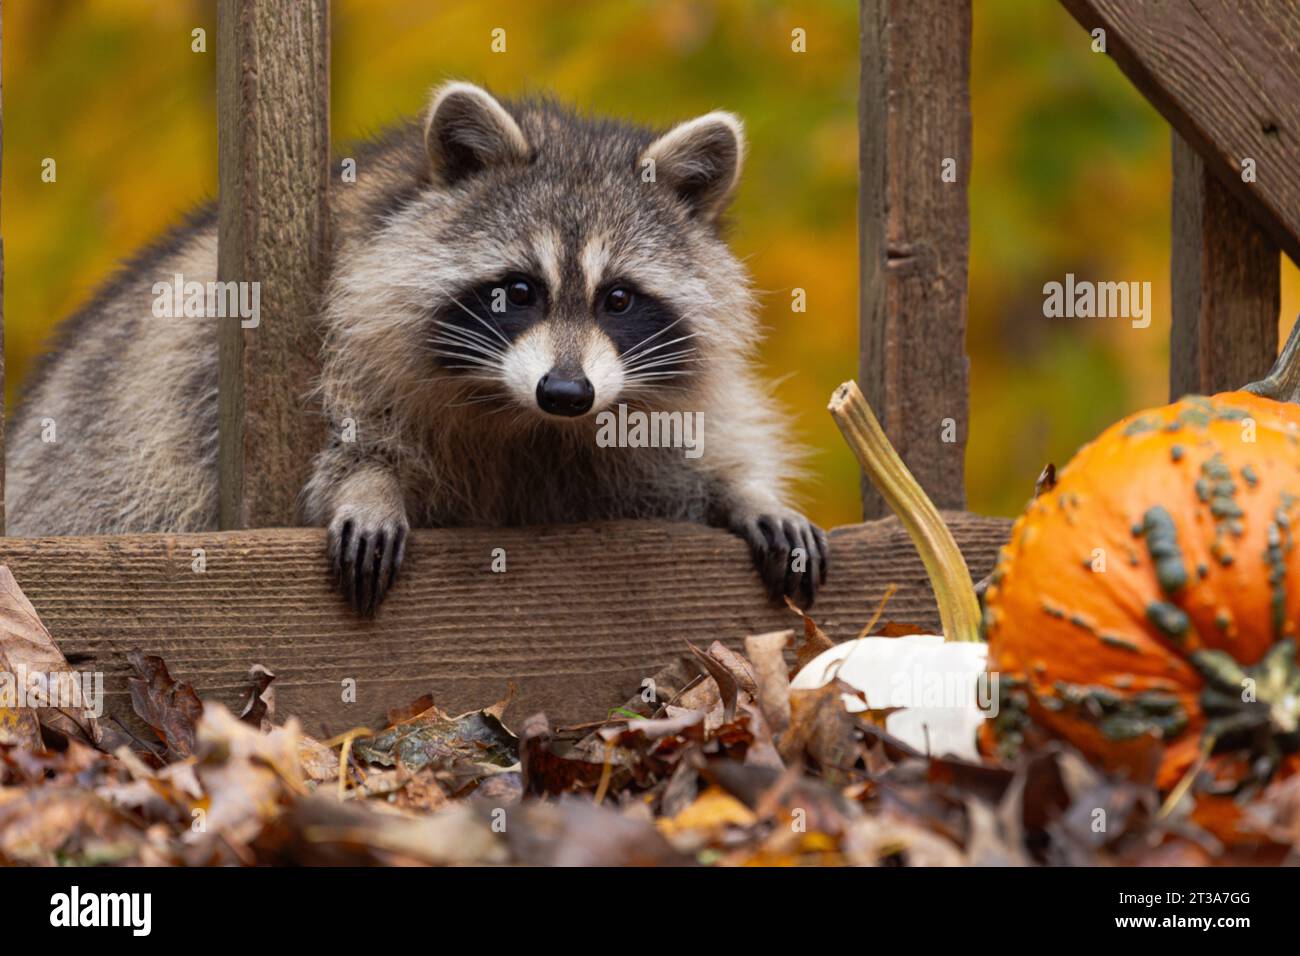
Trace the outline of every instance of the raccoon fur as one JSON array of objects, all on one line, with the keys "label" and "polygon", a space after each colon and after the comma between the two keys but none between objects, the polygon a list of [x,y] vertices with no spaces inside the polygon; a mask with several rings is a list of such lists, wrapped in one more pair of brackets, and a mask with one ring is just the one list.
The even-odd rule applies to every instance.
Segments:
[{"label": "raccoon fur", "polygon": [[[659,134],[637,126],[581,116],[546,99],[502,103],[478,86],[453,81],[436,90],[425,120],[395,129],[356,152],[357,182],[334,184],[332,264],[319,318],[324,342],[317,398],[330,435],[300,496],[304,520],[328,528],[329,561],[350,604],[372,613],[396,578],[410,527],[537,524],[601,519],[661,518],[713,524],[742,535],[772,596],[801,594],[810,603],[827,570],[828,539],[787,502],[792,472],[787,428],[756,371],[757,327],[749,278],[720,235],[720,219],[737,183],[745,150],[741,123],[729,113],[711,112]],[[153,318],[154,284],[176,275],[204,283],[216,280],[216,213],[209,207],[136,259],[58,332],[53,350],[35,369],[9,430],[7,489],[9,534],[39,535],[208,530],[217,522],[217,351],[214,319]],[[701,414],[704,442],[698,458],[671,447],[606,447],[596,425],[616,412]]]}]

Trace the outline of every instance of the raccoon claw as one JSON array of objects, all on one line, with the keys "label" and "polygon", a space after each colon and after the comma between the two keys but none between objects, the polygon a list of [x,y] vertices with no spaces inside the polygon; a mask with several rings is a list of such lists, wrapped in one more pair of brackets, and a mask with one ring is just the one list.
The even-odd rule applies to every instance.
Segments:
[{"label": "raccoon claw", "polygon": [[403,559],[408,525],[403,517],[379,521],[368,521],[354,513],[338,515],[330,526],[328,533],[330,561],[338,587],[352,609],[363,616],[372,616],[392,585]]},{"label": "raccoon claw", "polygon": [[782,514],[763,514],[743,522],[736,530],[749,543],[754,563],[772,599],[778,602],[799,592],[805,607],[813,605],[817,590],[826,580],[830,545],[825,533],[801,515],[790,512]]}]

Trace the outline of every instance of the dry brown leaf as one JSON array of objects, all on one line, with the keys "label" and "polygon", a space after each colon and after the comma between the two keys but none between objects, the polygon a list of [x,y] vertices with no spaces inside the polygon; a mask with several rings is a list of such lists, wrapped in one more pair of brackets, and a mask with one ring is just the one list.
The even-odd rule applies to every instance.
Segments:
[{"label": "dry brown leaf", "polygon": [[27,707],[12,707],[0,706],[0,744],[14,745],[30,750],[39,750],[43,749],[39,723],[34,709]]},{"label": "dry brown leaf", "polygon": [[752,827],[758,820],[757,815],[750,808],[720,787],[709,786],[694,801],[672,817],[658,819],[658,829],[676,848],[684,852],[695,852],[706,846],[722,843],[728,831]]},{"label": "dry brown leaf", "polygon": [[730,649],[716,639],[708,648],[708,655],[727,669],[736,681],[740,690],[752,695],[757,692],[757,680],[752,664],[742,655]]},{"label": "dry brown leaf", "polygon": [[790,723],[789,678],[783,651],[794,635],[791,630],[746,636],[745,641],[746,653],[754,668],[757,690],[757,698],[766,721],[774,734],[780,735]]},{"label": "dry brown leaf", "polygon": [[782,757],[788,765],[796,763],[804,753],[821,769],[823,777],[830,785],[845,783],[845,771],[856,762],[859,749],[856,733],[857,721],[847,710],[843,702],[844,685],[838,679],[816,689],[790,691],[791,716],[789,728],[782,737],[779,748]]},{"label": "dry brown leaf", "polygon": [[101,744],[103,732],[93,712],[99,703],[93,699],[94,688],[84,687],[79,675],[72,670],[7,566],[0,565],[0,742],[14,743],[34,749],[42,748],[38,723],[44,723],[63,735],[95,745]]},{"label": "dry brown leaf", "polygon": [[902,816],[889,811],[885,811],[878,814],[861,818],[852,823],[845,834],[843,843],[845,855],[852,864],[862,866],[875,866],[903,862],[910,866],[935,867],[954,867],[968,865],[965,855],[956,844]]},{"label": "dry brown leaf", "polygon": [[552,749],[553,733],[544,714],[536,714],[524,721],[519,733],[519,753],[521,770],[525,788],[531,792],[557,794],[580,789],[594,789],[599,783],[604,771],[604,761],[585,760],[558,755]]},{"label": "dry brown leaf", "polygon": [[134,650],[128,654],[128,660],[137,675],[127,679],[134,712],[150,726],[165,743],[172,757],[186,757],[194,752],[197,723],[205,710],[192,685],[171,678],[163,659]]},{"label": "dry brown leaf", "polygon": [[294,718],[266,734],[245,724],[217,702],[205,707],[196,729],[197,762],[193,768],[207,798],[200,824],[186,833],[186,841],[201,846],[208,846],[222,839],[237,850],[252,841],[270,821],[276,817],[292,795],[306,792],[298,755],[299,728]]},{"label": "dry brown leaf", "polygon": [[307,779],[320,783],[333,781],[337,779],[339,771],[339,754],[314,738],[304,735],[298,740],[298,757],[304,773]]},{"label": "dry brown leaf", "polygon": [[722,722],[728,722],[734,718],[739,686],[737,679],[723,663],[687,641],[689,651],[717,686],[722,706]]},{"label": "dry brown leaf", "polygon": [[785,601],[786,605],[802,619],[803,627],[803,640],[796,649],[796,670],[801,669],[822,653],[834,646],[834,642],[822,631],[813,618],[795,604],[790,598],[786,596]]},{"label": "dry brown leaf", "polygon": [[485,708],[483,712],[495,718],[499,721],[503,720],[505,712],[516,695],[517,691],[517,687],[514,681],[509,681],[507,685],[507,689],[505,697],[489,707]]},{"label": "dry brown leaf", "polygon": [[512,813],[505,833],[514,862],[530,865],[571,866],[681,866],[691,863],[667,842],[653,822],[620,813],[573,795],[568,795],[557,801],[529,804]]},{"label": "dry brown leaf", "polygon": [[91,792],[67,787],[44,786],[18,790],[14,788],[0,789],[0,863],[52,866],[65,863],[88,865],[119,862],[130,858],[138,851],[141,840],[139,829],[128,816]]},{"label": "dry brown leaf", "polygon": [[916,625],[887,621],[882,623],[879,628],[870,636],[897,637],[928,633],[927,629]]},{"label": "dry brown leaf", "polygon": [[250,686],[245,704],[239,716],[244,722],[264,730],[269,730],[275,716],[275,692],[272,685],[276,675],[263,665],[255,664],[250,668],[248,677]]}]

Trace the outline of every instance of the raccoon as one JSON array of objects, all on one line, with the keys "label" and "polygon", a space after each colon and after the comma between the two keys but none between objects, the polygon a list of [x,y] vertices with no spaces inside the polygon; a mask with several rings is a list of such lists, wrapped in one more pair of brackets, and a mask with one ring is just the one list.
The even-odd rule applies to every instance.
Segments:
[{"label": "raccoon", "polygon": [[[372,614],[395,581],[411,527],[524,525],[624,518],[659,518],[712,524],[744,537],[770,594],[812,601],[827,572],[828,538],[788,503],[794,470],[785,423],[756,370],[757,327],[749,278],[722,238],[722,217],[737,184],[745,151],[742,123],[727,112],[711,112],[662,132],[580,114],[547,98],[502,102],[478,85],[452,81],[436,89],[423,122],[401,125],[357,151],[356,183],[336,182],[333,193],[334,246],[319,319],[324,343],[316,399],[332,436],[314,461],[300,500],[305,521],[328,528],[328,561],[349,604]],[[152,318],[153,284],[177,274],[206,284],[216,273],[216,212],[209,207],[131,263],[58,333],[53,351],[35,369],[10,431],[7,492],[11,535],[207,530],[217,521],[217,358],[215,321]],[[664,425],[692,415],[704,425],[697,455],[653,441],[609,443],[611,417],[636,413]]]}]

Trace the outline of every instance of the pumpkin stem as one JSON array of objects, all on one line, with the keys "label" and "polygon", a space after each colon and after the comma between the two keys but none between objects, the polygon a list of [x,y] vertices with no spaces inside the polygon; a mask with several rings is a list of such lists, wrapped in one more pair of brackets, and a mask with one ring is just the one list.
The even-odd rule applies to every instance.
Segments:
[{"label": "pumpkin stem", "polygon": [[849,381],[841,385],[831,397],[829,410],[864,471],[906,529],[922,559],[938,604],[943,633],[947,641],[979,641],[980,611],[964,558],[934,505],[913,477],[888,439],[855,381]]},{"label": "pumpkin stem", "polygon": [[1300,320],[1297,320],[1290,333],[1287,340],[1269,373],[1261,380],[1247,385],[1241,390],[1282,402],[1300,403]]}]

